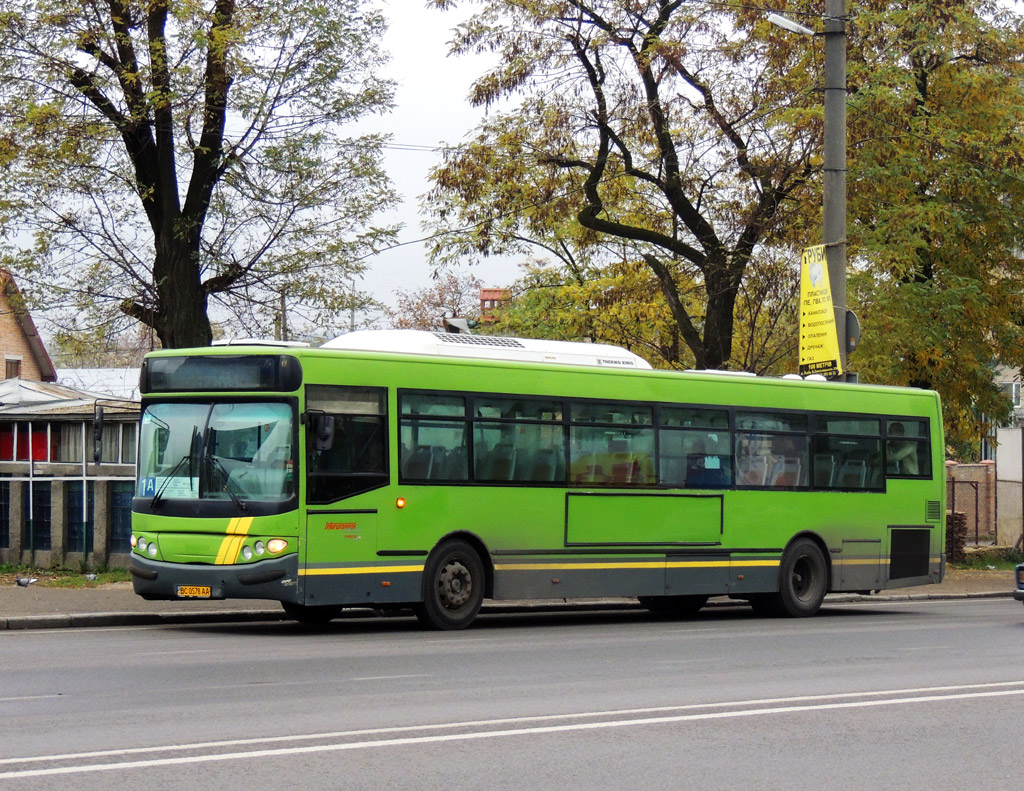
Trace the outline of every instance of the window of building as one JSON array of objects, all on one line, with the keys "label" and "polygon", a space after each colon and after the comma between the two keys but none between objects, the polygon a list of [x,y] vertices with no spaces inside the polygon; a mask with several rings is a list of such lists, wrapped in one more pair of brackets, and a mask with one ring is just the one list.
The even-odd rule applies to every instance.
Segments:
[{"label": "window of building", "polygon": [[94,485],[90,480],[85,490],[85,500],[83,504],[83,481],[68,481],[65,498],[65,514],[68,533],[67,550],[71,552],[91,553],[93,549]]},{"label": "window of building", "polygon": [[18,378],[21,376],[21,360],[17,359],[5,359],[5,379]]},{"label": "window of building", "polygon": [[67,463],[81,463],[83,459],[83,445],[86,432],[85,423],[63,423],[51,425],[51,436],[56,447],[55,451],[51,457],[58,462]]},{"label": "window of building", "polygon": [[135,486],[134,481],[111,481],[109,490],[110,502],[110,524],[111,528],[109,549],[111,553],[131,553],[131,509]]},{"label": "window of building", "polygon": [[51,481],[37,481],[31,482],[23,481],[23,500],[25,507],[25,516],[23,538],[23,547],[27,549],[47,551],[51,549]]},{"label": "window of building", "polygon": [[1011,402],[1012,406],[1016,408],[1021,406],[1021,383],[1016,381],[1000,382],[999,387],[1002,392]]}]

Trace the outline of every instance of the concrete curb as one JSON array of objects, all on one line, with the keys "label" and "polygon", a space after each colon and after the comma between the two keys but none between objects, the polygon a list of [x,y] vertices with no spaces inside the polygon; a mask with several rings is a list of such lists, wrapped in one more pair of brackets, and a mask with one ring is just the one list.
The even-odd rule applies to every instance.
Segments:
[{"label": "concrete curb", "polygon": [[[148,613],[140,612],[108,612],[14,616],[0,617],[0,630],[31,630],[91,627],[173,625],[227,623],[275,622],[289,620],[280,609],[256,610],[225,610],[217,611]],[[500,614],[632,610],[643,609],[633,600],[614,599],[605,601],[569,602],[489,602],[482,607],[481,614]],[[1012,597],[1011,590],[973,593],[933,593],[868,595],[852,594],[831,594],[825,599],[826,604],[925,601],[1006,598]],[[721,598],[709,602],[707,607],[716,608],[746,606],[745,602]],[[372,610],[355,610],[342,617],[357,618],[376,617]]]}]

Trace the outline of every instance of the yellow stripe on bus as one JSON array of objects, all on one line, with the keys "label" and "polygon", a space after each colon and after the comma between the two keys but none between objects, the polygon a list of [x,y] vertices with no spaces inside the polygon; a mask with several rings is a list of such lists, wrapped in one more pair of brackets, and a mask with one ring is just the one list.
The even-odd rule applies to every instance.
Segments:
[{"label": "yellow stripe on bus", "polygon": [[359,567],[327,568],[310,568],[300,569],[298,573],[302,576],[347,575],[363,574],[419,572],[423,571],[424,565],[411,565],[409,566],[381,566]]},{"label": "yellow stripe on bus", "polygon": [[752,560],[750,561],[651,561],[617,562],[594,562],[566,564],[562,563],[539,563],[495,564],[495,571],[531,571],[554,570],[562,571],[579,570],[632,569],[695,568],[731,568],[736,566],[751,567],[774,567],[779,565],[779,560]]},{"label": "yellow stripe on bus", "polygon": [[231,520],[227,529],[227,536],[222,540],[215,563],[217,565],[233,564],[237,559],[239,553],[253,522],[253,517],[239,517]]}]

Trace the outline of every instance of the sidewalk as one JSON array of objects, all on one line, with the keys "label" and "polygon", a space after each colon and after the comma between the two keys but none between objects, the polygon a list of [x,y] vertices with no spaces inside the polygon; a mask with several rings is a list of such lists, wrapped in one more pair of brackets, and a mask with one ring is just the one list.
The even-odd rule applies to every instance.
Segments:
[{"label": "sidewalk", "polygon": [[[82,589],[47,587],[33,585],[23,588],[13,584],[0,585],[0,629],[32,629],[175,623],[200,623],[286,620],[279,603],[264,600],[182,601],[149,602],[135,595],[130,581]],[[874,596],[831,594],[826,601],[832,602],[1011,597],[1014,586],[1013,571],[965,570],[949,570],[943,584],[884,591]],[[482,613],[582,608],[616,609],[640,606],[633,600],[617,599],[566,604],[560,600],[521,602],[485,602]],[[709,606],[741,606],[738,602],[721,598],[712,600]]]}]

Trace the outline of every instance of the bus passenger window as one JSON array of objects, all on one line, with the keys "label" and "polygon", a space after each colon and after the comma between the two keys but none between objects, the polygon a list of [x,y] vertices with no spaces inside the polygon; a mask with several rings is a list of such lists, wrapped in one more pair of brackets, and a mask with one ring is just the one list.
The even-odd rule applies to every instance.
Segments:
[{"label": "bus passenger window", "polygon": [[468,481],[469,475],[467,445],[466,398],[461,395],[422,393],[401,393],[400,398],[400,431],[399,464],[402,481]]},{"label": "bus passenger window", "polygon": [[922,477],[927,478],[931,476],[930,452],[927,422],[917,419],[892,419],[887,421],[885,451],[886,449],[886,477]]},{"label": "bus passenger window", "polygon": [[659,414],[659,481],[662,485],[690,488],[725,488],[732,485],[733,460],[729,428],[729,412],[724,409],[663,406]]}]

